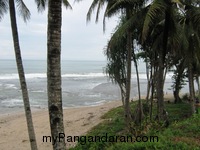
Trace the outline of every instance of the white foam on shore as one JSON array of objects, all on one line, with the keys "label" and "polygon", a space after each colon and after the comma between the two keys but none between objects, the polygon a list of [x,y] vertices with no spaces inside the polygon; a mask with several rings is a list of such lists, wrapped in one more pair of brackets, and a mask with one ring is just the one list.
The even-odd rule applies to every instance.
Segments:
[{"label": "white foam on shore", "polygon": [[[62,78],[95,78],[104,77],[108,76],[104,73],[71,73],[67,74],[64,74],[63,73]],[[42,78],[47,78],[47,74],[45,73],[27,73],[29,74],[25,74],[25,76],[27,79]],[[1,74],[0,76],[0,80],[18,79],[19,79],[19,77],[17,73],[12,73],[14,74]],[[140,80],[141,79],[147,79],[146,73],[139,73]],[[173,73],[167,73],[166,78],[167,79],[171,79],[171,78],[173,75]],[[135,73],[132,73],[132,78],[136,78],[137,77]]]},{"label": "white foam on shore", "polygon": [[36,91],[32,91],[30,92],[37,93],[45,93],[45,90],[34,90]]},{"label": "white foam on shore", "polygon": [[61,76],[64,77],[68,77],[70,78],[77,77],[75,78],[82,77],[88,78],[93,77],[105,77],[106,75],[102,73],[81,73],[83,74],[79,73],[81,74],[65,74]]},{"label": "white foam on shore", "polygon": [[108,101],[104,100],[99,100],[101,101],[93,102],[85,102],[84,105],[89,106],[97,106],[102,105]]},{"label": "white foam on shore", "polygon": [[[79,73],[81,74],[63,74],[62,77],[65,78],[81,78],[79,77],[84,78],[99,77],[105,77],[106,75],[102,73],[84,73],[86,74],[82,73],[83,74]],[[25,74],[26,79],[42,78],[47,78],[47,77],[46,73],[31,73],[29,74]],[[0,75],[0,80],[8,80],[15,79],[19,79],[19,77],[17,73],[12,73],[14,74],[4,74]]]},{"label": "white foam on shore", "polygon": [[11,100],[5,99],[7,100],[2,100],[1,103],[6,106],[9,107],[23,106],[23,102],[22,99],[9,99]]},{"label": "white foam on shore", "polygon": [[5,89],[19,89],[14,85],[16,84],[5,84],[4,87],[5,85]]},{"label": "white foam on shore", "polygon": [[[29,74],[25,74],[26,79],[41,78],[46,78],[47,77],[45,73],[31,73]],[[18,74],[14,74],[16,73],[12,74],[6,74],[0,75],[0,80],[8,80],[15,79],[19,79],[19,78]]]},{"label": "white foam on shore", "polygon": [[[146,73],[139,73],[139,78],[142,79],[147,79],[147,77]],[[166,74],[166,79],[171,79],[173,75],[173,72],[170,72]],[[132,74],[132,79],[136,79],[137,77],[137,75],[136,74]]]}]

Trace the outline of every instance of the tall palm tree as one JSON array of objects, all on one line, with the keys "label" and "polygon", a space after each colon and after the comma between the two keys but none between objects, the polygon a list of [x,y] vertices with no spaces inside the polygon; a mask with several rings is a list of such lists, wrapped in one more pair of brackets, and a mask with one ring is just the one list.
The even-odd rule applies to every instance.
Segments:
[{"label": "tall palm tree", "polygon": [[[131,61],[132,47],[131,34],[126,34],[129,35],[129,38],[127,38],[127,42],[126,47],[128,54],[127,52],[127,57],[128,61],[126,61],[127,72],[126,78],[125,91],[122,93],[120,94],[124,94],[125,101],[122,100],[124,105],[125,115],[125,119],[128,125],[131,119],[130,108],[129,101],[130,97],[131,81]],[[115,14],[115,13],[120,11],[123,9],[118,7],[123,4],[120,3],[120,1],[114,0],[109,1],[107,0],[94,0],[91,5],[87,14],[87,21],[90,21],[91,19],[91,15],[93,11],[97,8],[96,17],[96,22],[98,22],[99,16],[100,11],[103,6],[106,5],[106,9],[104,13],[104,22],[103,20],[104,26],[104,31],[105,29],[105,18],[108,17],[113,16],[110,14]],[[127,9],[126,14],[131,15],[130,13],[130,9]],[[77,2],[82,1],[80,0],[76,0]],[[121,86],[120,88],[122,88]]]},{"label": "tall palm tree", "polygon": [[[61,73],[61,35],[62,13],[62,4],[67,8],[73,9],[67,0],[40,0],[36,0],[37,6],[39,10],[44,10],[46,5],[46,2],[48,1],[48,21],[47,42],[47,82],[48,98],[48,102],[49,116],[51,132],[52,137],[56,137],[63,133],[64,133],[63,114],[62,102]],[[52,148],[55,150],[61,150],[59,149],[65,150],[66,146],[64,138],[62,140],[56,141]]]},{"label": "tall palm tree", "polygon": [[[200,36],[199,38],[200,28],[199,24],[200,16],[200,11],[199,6],[195,0],[191,0],[189,1],[185,1],[182,3],[182,7],[179,8],[180,10],[179,16],[177,20],[178,20],[179,28],[180,29],[179,34],[181,37],[181,47],[177,48],[176,54],[175,58],[178,57],[178,59],[182,61],[181,68],[175,71],[182,73],[184,69],[187,69],[189,84],[189,88],[191,107],[191,112],[193,113],[195,112],[195,108],[194,104],[195,100],[194,77],[194,74],[196,70],[196,66],[199,66],[200,62],[200,55],[199,51],[200,47]],[[176,88],[180,85],[175,85]],[[181,79],[175,78],[179,80]],[[173,94],[177,94],[177,92]]]},{"label": "tall palm tree", "polygon": [[[48,67],[47,68],[48,98],[49,115],[50,121],[51,133],[52,137],[57,137],[60,133],[64,133],[63,114],[62,104],[61,87],[61,66],[60,62],[61,46],[61,32],[62,12],[62,4],[61,0],[49,0],[48,7],[48,25],[47,38],[48,36],[47,47],[48,51],[47,58],[47,63]],[[62,142],[56,142],[53,146],[53,150],[60,149],[66,149],[66,145],[64,140],[60,141]]]},{"label": "tall palm tree", "polygon": [[[108,18],[120,12],[122,12],[127,20],[129,20],[133,14],[134,11],[137,11],[137,9],[144,5],[144,1],[142,0],[135,0],[131,1],[127,0],[110,0],[112,1],[104,0],[94,0],[91,5],[88,12],[87,16],[87,20],[90,20],[92,12],[97,8],[96,19],[96,21],[98,21],[100,9],[105,5],[106,5],[106,9],[105,9],[103,22],[104,26],[104,31],[105,29],[105,18],[108,17]],[[132,120],[132,116],[129,103],[130,99],[131,81],[131,62],[132,58],[133,44],[132,31],[129,27],[125,35],[127,36],[126,41],[126,49],[127,53],[126,70],[125,87],[125,91],[122,90],[122,86],[120,87],[122,92],[122,98],[124,97],[125,101],[121,100],[124,102],[125,118],[127,125],[129,125],[131,120]],[[76,1],[80,1],[82,0],[78,0]]]},{"label": "tall palm tree", "polygon": [[191,107],[192,113],[195,113],[195,99],[194,80],[194,72],[195,64],[197,67],[200,63],[200,55],[199,51],[200,47],[200,24],[199,26],[200,20],[200,10],[199,6],[192,6],[196,4],[196,2],[191,0],[185,3],[186,7],[185,8],[186,13],[184,25],[183,30],[185,31],[185,35],[188,41],[187,44],[187,49],[185,50],[186,54],[185,56],[187,56],[186,60],[188,60],[188,72],[189,86],[191,103]]},{"label": "tall palm tree", "polygon": [[[199,45],[199,24],[200,12],[197,8],[197,2],[194,0],[187,1],[171,0],[154,0],[150,7],[149,11],[146,17],[146,21],[144,22],[143,37],[148,34],[150,28],[152,31],[152,26],[156,27],[156,22],[160,17],[164,19],[160,21],[164,23],[163,30],[163,36],[159,37],[163,40],[158,43],[163,46],[157,51],[158,55],[159,68],[158,73],[157,91],[158,97],[158,115],[159,119],[163,119],[163,111],[164,107],[163,98],[163,85],[160,83],[164,83],[163,77],[164,73],[163,69],[167,64],[166,58],[170,56],[166,54],[168,54],[170,49],[176,49],[175,55],[179,55],[183,58],[187,65],[188,73],[189,84],[192,112],[194,112],[194,99],[195,95],[194,92],[193,73],[193,69],[194,63],[196,63],[199,59],[198,49]],[[177,50],[182,51],[178,53],[177,54]],[[179,7],[176,6],[179,5]]]},{"label": "tall palm tree", "polygon": [[[32,150],[37,150],[37,146],[36,141],[34,129],[32,118],[31,110],[30,105],[28,93],[25,76],[22,59],[21,56],[21,52],[19,42],[17,25],[16,20],[15,4],[14,0],[9,0],[9,7],[11,24],[12,34],[14,47],[16,60],[17,66],[20,82],[22,93],[26,118],[28,130],[31,147]],[[19,0],[15,2],[17,3],[17,4],[20,9],[20,13],[25,21],[27,21],[30,17],[30,13],[28,9],[22,0]]]},{"label": "tall palm tree", "polygon": [[[128,126],[129,124],[133,118],[133,116],[130,110],[130,105],[129,103],[131,86],[131,62],[133,58],[134,51],[133,42],[133,33],[137,30],[135,30],[137,25],[138,27],[140,23],[138,23],[138,18],[141,14],[141,12],[137,13],[144,5],[144,1],[129,1],[123,0],[125,1],[116,1],[108,2],[105,13],[104,14],[104,26],[105,24],[105,17],[109,17],[112,16],[120,11],[122,12],[123,19],[122,24],[118,27],[117,31],[113,34],[109,43],[108,44],[106,54],[109,61],[110,61],[107,66],[107,70],[106,70],[110,77],[116,81],[118,83],[121,90],[122,100],[124,106],[126,122]],[[136,114],[134,117],[139,119],[135,119],[135,121],[140,120],[142,112],[141,102],[139,99],[139,105],[138,109],[135,114]],[[139,87],[139,83],[138,82],[138,87]],[[137,38],[139,37],[134,37]]]},{"label": "tall palm tree", "polygon": [[143,29],[143,41],[147,40],[148,35],[152,34],[152,31],[160,30],[161,29],[160,33],[156,36],[157,38],[158,39],[153,41],[152,45],[156,50],[158,57],[158,65],[157,78],[156,89],[158,100],[158,119],[161,120],[164,118],[164,94],[163,89],[164,85],[165,73],[164,71],[167,65],[166,57],[169,52],[169,47],[168,43],[170,42],[170,37],[173,41],[174,40],[173,36],[178,37],[175,17],[174,17],[176,13],[177,5],[181,3],[179,0],[173,1],[175,0],[154,0],[150,5],[150,6],[145,19]]},{"label": "tall palm tree", "polygon": [[[61,34],[62,12],[62,3],[63,1],[66,7],[71,7],[68,2],[67,0],[49,0],[48,7],[48,21],[47,42],[47,76],[48,102],[49,114],[51,133],[52,137],[56,137],[60,134],[64,133],[63,115],[62,100],[61,76]],[[53,149],[56,150],[65,150],[66,146],[64,138],[63,139],[58,141],[53,145]]]}]

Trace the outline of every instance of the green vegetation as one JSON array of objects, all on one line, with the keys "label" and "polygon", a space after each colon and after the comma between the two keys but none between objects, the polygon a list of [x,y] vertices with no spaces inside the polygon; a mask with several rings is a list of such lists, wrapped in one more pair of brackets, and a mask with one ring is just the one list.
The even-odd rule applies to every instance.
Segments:
[{"label": "green vegetation", "polygon": [[[130,150],[134,149],[141,150],[152,150],[157,149],[172,150],[200,150],[200,114],[191,115],[191,109],[190,104],[184,102],[176,104],[172,103],[165,103],[166,109],[169,115],[168,116],[170,124],[168,127],[163,126],[163,124],[157,122],[154,118],[151,122],[147,117],[141,126],[133,126],[132,131],[128,131],[125,127],[126,125],[123,114],[123,109],[124,108],[120,107],[113,109],[101,117],[105,120],[95,127],[86,135],[87,137],[92,136],[106,136],[106,132],[108,136],[129,136],[133,135],[133,130],[136,136],[148,136],[146,137],[154,136],[158,136],[158,142],[154,139],[155,142],[134,142],[136,143],[130,142],[120,142],[119,138],[117,142],[91,142],[81,143],[79,142],[75,148],[71,148],[70,150],[119,150],[123,149],[124,150]],[[137,102],[131,102],[131,108],[133,109],[137,106]],[[154,115],[155,113],[156,108],[154,106]]]}]

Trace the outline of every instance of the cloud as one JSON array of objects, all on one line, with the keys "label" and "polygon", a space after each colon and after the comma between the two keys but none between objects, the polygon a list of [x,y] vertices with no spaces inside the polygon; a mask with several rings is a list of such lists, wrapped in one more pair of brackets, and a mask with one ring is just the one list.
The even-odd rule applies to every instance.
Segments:
[{"label": "cloud", "polygon": [[[95,24],[95,14],[94,14],[90,23],[86,23],[86,15],[92,1],[83,1],[79,3],[73,4],[74,0],[68,0],[72,4],[73,10],[66,10],[63,6],[62,15],[62,59],[79,60],[105,60],[105,56],[103,54],[103,50],[110,36],[110,34],[115,27],[116,23],[116,18],[107,21],[107,29],[104,35],[103,30],[102,19],[100,19],[98,24]],[[25,2],[31,13],[31,20],[25,24],[22,19],[17,16],[17,20],[20,40],[21,49],[24,59],[46,59],[47,43],[47,10],[42,13],[38,13],[36,6],[34,1],[25,1]],[[12,39],[10,26],[9,15],[7,14],[0,23],[0,29],[1,33],[0,40],[0,46],[1,44],[0,52],[1,54],[0,59],[5,58],[13,57],[14,54],[13,51]],[[6,50],[6,52],[2,52]],[[102,12],[103,15],[103,9]]]}]

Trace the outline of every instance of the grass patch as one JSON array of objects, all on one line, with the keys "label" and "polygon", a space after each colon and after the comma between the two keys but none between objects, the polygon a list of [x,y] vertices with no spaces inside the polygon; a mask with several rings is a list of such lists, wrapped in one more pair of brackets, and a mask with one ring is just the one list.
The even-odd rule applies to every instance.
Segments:
[{"label": "grass patch", "polygon": [[181,103],[177,104],[171,103],[166,103],[166,106],[165,104],[167,112],[169,112],[169,120],[170,122],[179,121],[183,120],[191,116],[191,109],[190,104],[186,103]]},{"label": "grass patch", "polygon": [[[191,116],[190,111],[190,104],[184,103],[177,104],[169,103],[165,103],[166,109],[169,115],[170,126],[167,128],[160,128],[159,125],[154,122],[149,123],[145,125],[147,129],[149,127],[146,133],[142,132],[142,136],[148,136],[146,137],[154,136],[158,136],[158,142],[150,142],[150,139],[146,142],[122,142],[121,139],[117,139],[117,141],[97,142],[88,142],[84,143],[79,142],[76,147],[69,149],[72,150],[130,150],[134,149],[141,150],[155,150],[159,149],[174,150],[200,150],[200,114],[196,114]],[[107,137],[114,136],[132,136],[129,131],[127,131],[125,127],[124,116],[124,111],[122,107],[119,107],[111,110],[102,117],[104,120],[103,122],[93,128],[86,136],[88,139],[91,135],[93,137],[97,136],[101,137],[106,135]],[[131,108],[134,110],[138,102],[131,103]]]}]

